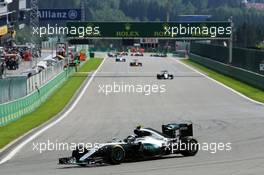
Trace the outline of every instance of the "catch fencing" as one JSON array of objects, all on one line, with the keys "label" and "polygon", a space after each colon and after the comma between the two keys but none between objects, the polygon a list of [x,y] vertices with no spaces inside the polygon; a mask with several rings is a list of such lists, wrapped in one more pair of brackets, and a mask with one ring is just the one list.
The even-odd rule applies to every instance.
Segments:
[{"label": "catch fencing", "polygon": [[15,77],[9,77],[2,79],[0,79],[0,104],[3,103],[17,99],[27,95],[27,77],[23,76],[19,76]]},{"label": "catch fencing", "polygon": [[54,65],[47,68],[43,70],[39,73],[28,78],[26,75],[22,76],[13,76],[7,77],[3,79],[0,79],[0,104],[15,100],[23,97],[31,93],[43,85],[63,71],[64,66],[64,62],[60,61]]},{"label": "catch fencing", "polygon": [[14,121],[15,121],[25,115],[32,112],[44,102],[45,102],[48,97],[66,80],[68,76],[74,73],[74,69],[67,69],[69,70],[64,70],[52,79],[47,83],[42,86],[37,90],[34,91],[30,94],[22,98],[20,98],[14,101],[2,104],[0,104],[0,126],[4,126]]},{"label": "catch fencing", "polygon": [[51,66],[46,69],[45,69],[38,74],[35,75],[27,79],[27,85],[26,90],[27,88],[27,94],[29,94],[37,89],[46,83],[54,77],[63,71],[64,65],[64,61],[61,61],[55,64],[56,65]]}]

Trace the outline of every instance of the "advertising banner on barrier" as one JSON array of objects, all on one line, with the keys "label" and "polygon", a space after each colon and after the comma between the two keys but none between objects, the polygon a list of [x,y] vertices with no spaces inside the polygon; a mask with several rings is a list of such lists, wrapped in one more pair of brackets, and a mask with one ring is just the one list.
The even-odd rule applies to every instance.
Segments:
[{"label": "advertising banner on barrier", "polygon": [[39,9],[38,16],[39,16],[39,20],[44,21],[50,20],[54,20],[61,21],[59,20],[72,21],[80,21],[81,19],[81,9]]}]

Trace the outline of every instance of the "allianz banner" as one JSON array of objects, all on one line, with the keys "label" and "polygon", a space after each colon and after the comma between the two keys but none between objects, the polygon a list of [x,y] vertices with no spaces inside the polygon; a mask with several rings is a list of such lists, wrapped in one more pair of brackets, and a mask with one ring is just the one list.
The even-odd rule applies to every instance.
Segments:
[{"label": "allianz banner", "polygon": [[68,21],[80,21],[81,19],[81,13],[82,15],[81,9],[39,9],[38,16],[40,21],[59,21],[63,20]]}]

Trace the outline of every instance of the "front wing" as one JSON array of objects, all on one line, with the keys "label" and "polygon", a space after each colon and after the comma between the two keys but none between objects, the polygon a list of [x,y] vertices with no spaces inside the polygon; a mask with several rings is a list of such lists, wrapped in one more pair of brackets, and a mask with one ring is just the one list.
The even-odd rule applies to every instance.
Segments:
[{"label": "front wing", "polygon": [[84,161],[78,161],[73,157],[65,157],[63,158],[59,158],[59,165],[77,165],[81,166],[90,165],[98,163],[103,163],[103,158],[97,157],[99,158],[88,159]]}]

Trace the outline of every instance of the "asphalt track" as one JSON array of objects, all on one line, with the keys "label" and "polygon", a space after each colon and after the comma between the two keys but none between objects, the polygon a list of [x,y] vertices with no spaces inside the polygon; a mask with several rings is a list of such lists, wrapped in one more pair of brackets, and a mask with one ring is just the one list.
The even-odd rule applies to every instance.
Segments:
[{"label": "asphalt track", "polygon": [[[204,174],[225,175],[264,174],[264,134],[263,130],[264,122],[264,107],[254,103],[238,95],[182,65],[170,58],[141,58],[140,60],[143,64],[143,68],[129,67],[128,63],[117,63],[109,57],[105,62],[76,107],[69,116],[34,140],[34,143],[51,141],[53,142],[84,143],[102,142],[110,140],[114,137],[123,138],[132,133],[134,127],[140,124],[144,126],[150,126],[157,129],[161,129],[161,124],[186,120],[194,122],[194,133],[199,142],[232,143],[232,151],[219,151],[213,154],[208,151],[201,151],[194,157],[187,157],[175,156],[162,159],[128,163],[112,166],[87,167],[83,168],[75,166],[57,166],[58,158],[70,155],[70,151],[47,151],[41,154],[33,150],[33,143],[28,144],[9,161],[0,166],[0,175],[6,175],[18,174],[22,175],[49,174],[69,174],[89,174],[93,175],[102,174],[108,175],[131,174],[149,174],[153,175],[164,174],[182,174],[187,175],[195,174],[200,175]],[[166,93],[160,94],[154,94],[147,96],[141,93],[121,93],[106,95],[99,93],[99,85],[106,85],[114,82],[132,84],[166,84]],[[175,79],[170,81],[158,81],[155,77],[156,73],[165,69],[176,74]]]}]

